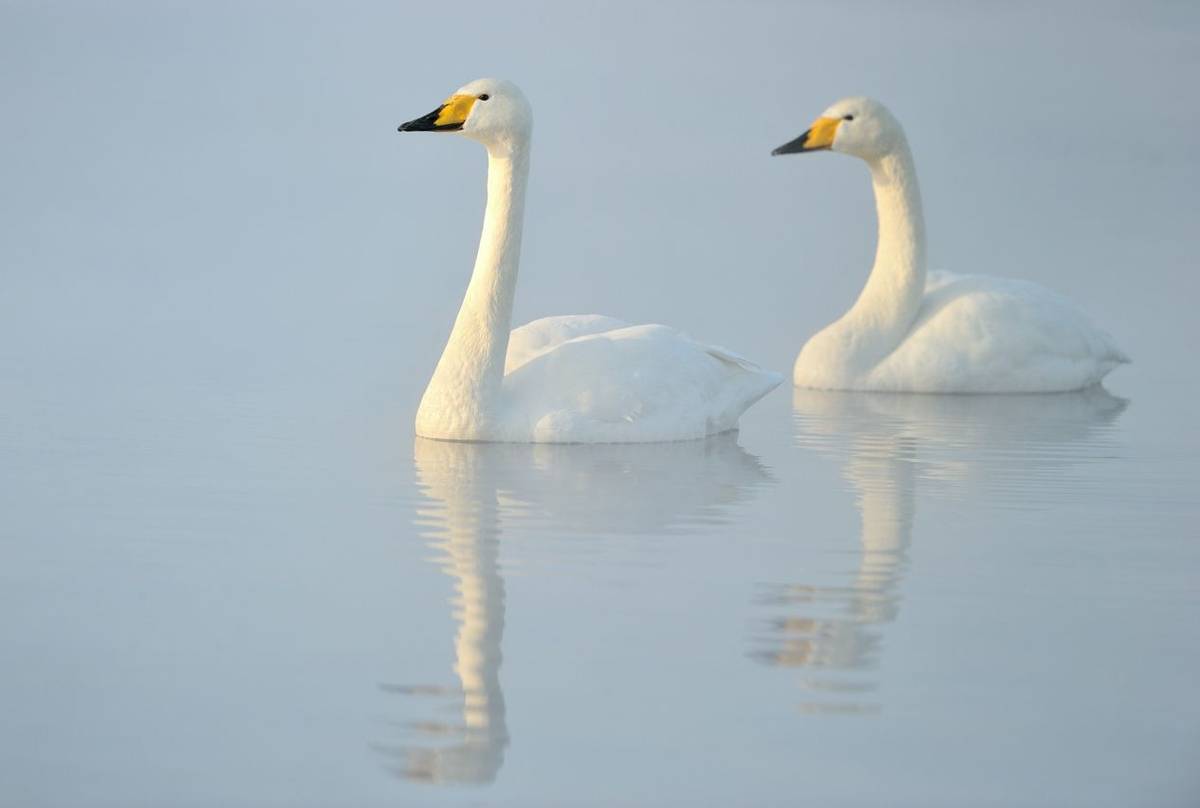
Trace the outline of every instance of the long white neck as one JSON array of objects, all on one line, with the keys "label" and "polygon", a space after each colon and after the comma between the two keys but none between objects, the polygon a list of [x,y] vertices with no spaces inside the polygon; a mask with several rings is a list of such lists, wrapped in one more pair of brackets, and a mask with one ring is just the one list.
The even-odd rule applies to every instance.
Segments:
[{"label": "long white neck", "polygon": [[852,344],[847,346],[854,354],[854,362],[861,369],[872,367],[895,349],[909,331],[922,301],[926,280],[925,232],[920,194],[913,161],[908,145],[902,139],[895,149],[884,157],[868,162],[872,176],[878,221],[878,241],[874,265],[867,282],[855,304],[838,323],[854,335]]},{"label": "long white neck", "polygon": [[502,384],[518,270],[526,185],[529,165],[529,137],[525,136],[488,146],[487,200],[481,238],[473,273],[448,341],[427,388],[418,411],[418,433],[438,436],[485,437],[489,418],[494,416]]}]

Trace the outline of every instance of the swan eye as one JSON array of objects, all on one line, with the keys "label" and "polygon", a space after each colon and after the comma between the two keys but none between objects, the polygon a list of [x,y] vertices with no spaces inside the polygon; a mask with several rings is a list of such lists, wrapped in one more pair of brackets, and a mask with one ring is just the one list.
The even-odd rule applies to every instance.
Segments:
[{"label": "swan eye", "polygon": [[485,101],[489,100],[490,96],[489,94],[485,93],[484,93],[477,96],[479,100]]},{"label": "swan eye", "polygon": [[853,121],[854,119],[854,115],[850,114],[848,114],[843,116],[842,120],[847,121]]}]

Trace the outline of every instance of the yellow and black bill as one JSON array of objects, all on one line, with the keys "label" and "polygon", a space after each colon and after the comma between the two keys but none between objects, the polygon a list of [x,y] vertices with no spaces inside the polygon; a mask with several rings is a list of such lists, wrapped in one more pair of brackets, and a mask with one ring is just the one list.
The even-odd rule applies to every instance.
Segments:
[{"label": "yellow and black bill", "polygon": [[772,155],[779,155],[808,152],[822,150],[827,150],[831,148],[841,119],[821,117],[814,122],[813,126],[798,137],[778,147],[772,151]]},{"label": "yellow and black bill", "polygon": [[421,131],[456,131],[461,130],[477,98],[473,95],[453,95],[436,109],[428,114],[404,123],[398,127],[398,132]]}]

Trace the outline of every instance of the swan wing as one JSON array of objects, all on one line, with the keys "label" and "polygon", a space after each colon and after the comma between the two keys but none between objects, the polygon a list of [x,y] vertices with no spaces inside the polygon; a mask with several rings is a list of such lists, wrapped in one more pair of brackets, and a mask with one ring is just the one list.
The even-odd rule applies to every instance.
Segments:
[{"label": "swan wing", "polygon": [[759,368],[736,354],[697,342],[681,332],[662,325],[626,326],[571,338],[536,354],[505,377],[508,426],[514,439],[560,442],[635,442],[687,439],[731,430],[744,410],[780,383],[783,377]]},{"label": "swan wing", "polygon": [[1120,363],[1129,361],[1107,333],[1098,328],[1070,299],[1029,281],[978,275],[931,273],[923,302],[913,326],[903,343],[871,372],[873,386],[882,389],[902,389],[931,392],[1041,392],[1077,389],[1094,384]]},{"label": "swan wing", "polygon": [[547,317],[532,321],[513,330],[510,334],[505,365],[505,374],[510,373],[534,357],[571,339],[626,327],[628,323],[611,317],[591,314],[587,315],[568,315]]}]

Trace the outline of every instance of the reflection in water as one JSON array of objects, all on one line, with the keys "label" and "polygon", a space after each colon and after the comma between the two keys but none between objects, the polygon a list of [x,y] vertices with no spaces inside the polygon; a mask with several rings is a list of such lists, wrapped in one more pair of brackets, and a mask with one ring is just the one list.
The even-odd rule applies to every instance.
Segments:
[{"label": "reflection in water", "polygon": [[[932,495],[960,499],[979,497],[985,507],[1031,507],[1062,500],[1061,492],[1047,491],[1065,467],[1087,459],[1103,459],[1113,454],[1112,424],[1127,404],[1098,387],[1085,391],[1050,395],[958,396],[832,392],[794,390],[793,403],[796,443],[803,448],[813,448],[837,458],[854,495],[861,520],[859,564],[853,578],[841,585],[785,584],[764,587],[760,602],[776,613],[755,656],[766,664],[840,672],[838,677],[805,681],[810,690],[846,694],[872,690],[872,683],[853,676],[876,666],[883,625],[895,619],[899,609],[899,588],[907,563],[915,516],[917,483]],[[801,706],[813,712],[863,712],[877,709],[873,704],[815,701]]]},{"label": "reflection in water", "polygon": [[[509,739],[499,675],[505,608],[505,586],[499,570],[499,508],[494,480],[489,472],[489,452],[498,447],[417,439],[414,454],[419,486],[436,507],[419,512],[430,520],[424,534],[432,546],[440,551],[444,571],[455,580],[454,615],[458,624],[454,647],[462,718],[461,726],[431,721],[410,725],[415,732],[453,741],[437,747],[405,746],[402,773],[407,779],[441,783],[489,783],[496,777]],[[445,692],[443,688],[397,688],[410,693],[436,695]]]},{"label": "reflection in water", "polygon": [[509,742],[505,703],[500,678],[505,611],[505,587],[499,555],[501,533],[516,534],[547,526],[560,533],[602,535],[671,531],[685,524],[725,524],[730,507],[747,499],[754,488],[772,479],[760,462],[737,445],[736,434],[729,433],[704,440],[652,445],[579,445],[477,444],[415,439],[414,458],[418,483],[427,505],[419,510],[418,531],[440,554],[443,570],[455,580],[454,616],[457,623],[454,670],[459,680],[459,689],[431,686],[387,687],[396,693],[461,698],[461,723],[423,722],[408,725],[422,740],[414,744],[381,749],[400,758],[397,771],[407,779],[438,783],[489,783],[496,778]]}]

